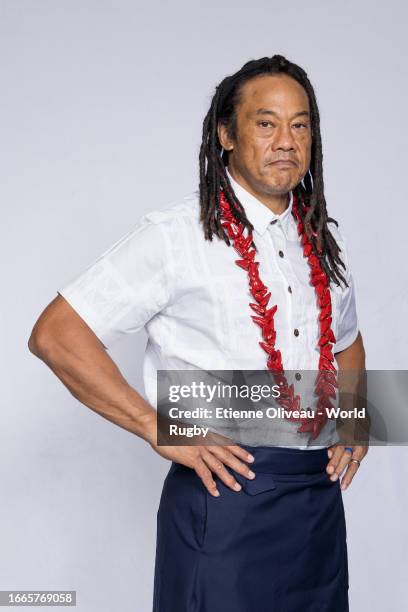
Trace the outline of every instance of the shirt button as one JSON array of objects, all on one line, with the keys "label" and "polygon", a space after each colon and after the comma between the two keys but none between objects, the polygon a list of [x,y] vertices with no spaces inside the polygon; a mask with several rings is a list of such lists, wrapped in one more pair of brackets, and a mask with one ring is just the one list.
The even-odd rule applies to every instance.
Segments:
[{"label": "shirt button", "polygon": [[296,373],[295,376],[296,380],[300,380],[301,379],[301,375],[300,373]]},{"label": "shirt button", "polygon": [[294,330],[294,334],[296,337],[299,336],[299,331],[296,327]]},{"label": "shirt button", "polygon": [[291,293],[292,293],[292,289],[291,286],[288,286],[288,292]]},{"label": "shirt button", "polygon": [[279,253],[279,255],[282,259],[284,257],[284,253],[280,250]]},{"label": "shirt button", "polygon": [[277,219],[275,219],[271,221],[270,224],[275,224],[277,221]]}]

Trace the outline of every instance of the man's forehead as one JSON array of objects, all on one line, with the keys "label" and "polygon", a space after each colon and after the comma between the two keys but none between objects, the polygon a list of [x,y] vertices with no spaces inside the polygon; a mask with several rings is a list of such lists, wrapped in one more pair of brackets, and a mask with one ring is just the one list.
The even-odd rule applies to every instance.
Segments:
[{"label": "man's forehead", "polygon": [[239,104],[248,112],[259,112],[261,110],[268,110],[277,112],[281,109],[289,110],[293,113],[310,110],[308,95],[302,86],[295,80],[289,77],[278,75],[262,75],[250,80],[242,86]]}]

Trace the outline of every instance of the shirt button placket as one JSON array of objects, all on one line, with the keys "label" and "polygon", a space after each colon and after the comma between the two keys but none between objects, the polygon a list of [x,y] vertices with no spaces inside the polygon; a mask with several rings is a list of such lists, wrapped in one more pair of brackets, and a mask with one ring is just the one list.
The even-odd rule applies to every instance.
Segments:
[{"label": "shirt button placket", "polygon": [[[286,280],[288,293],[292,294],[292,287],[289,283],[292,275],[290,261],[285,256],[286,235],[280,223],[270,232],[273,233],[274,238],[272,238],[278,256],[281,263],[278,264],[282,274]],[[296,318],[293,318],[296,313],[297,308],[295,303],[291,302],[290,313],[291,311],[291,325]],[[275,219],[269,223],[272,226],[279,221]],[[299,330],[295,329],[293,334],[297,337],[299,334]]]}]

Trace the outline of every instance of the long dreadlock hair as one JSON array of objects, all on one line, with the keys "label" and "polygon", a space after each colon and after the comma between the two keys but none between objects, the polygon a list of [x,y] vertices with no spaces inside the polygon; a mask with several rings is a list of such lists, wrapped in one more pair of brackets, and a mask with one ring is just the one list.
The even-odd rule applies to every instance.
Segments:
[{"label": "long dreadlock hair", "polygon": [[[199,186],[201,211],[200,220],[203,225],[205,238],[211,241],[213,233],[230,245],[229,238],[221,225],[220,212],[220,191],[221,187],[234,215],[249,230],[253,231],[253,226],[246,216],[245,211],[234,192],[226,172],[228,161],[228,153],[224,151],[218,138],[217,127],[219,122],[225,123],[231,137],[235,139],[237,124],[236,110],[244,83],[257,76],[284,73],[295,79],[304,89],[308,96],[311,114],[312,143],[310,168],[311,178],[308,173],[300,183],[293,190],[297,199],[299,214],[304,224],[306,233],[312,245],[314,254],[319,258],[322,267],[330,279],[338,285],[342,281],[349,286],[338,266],[346,267],[339,256],[340,248],[328,227],[328,222],[334,222],[338,227],[338,222],[327,215],[324,187],[322,162],[323,158],[320,128],[320,117],[314,90],[304,70],[281,55],[275,55],[270,58],[266,57],[248,62],[236,73],[223,79],[216,89],[208,112],[203,122],[202,137],[199,158],[200,181]],[[306,206],[311,206],[307,212]]]}]

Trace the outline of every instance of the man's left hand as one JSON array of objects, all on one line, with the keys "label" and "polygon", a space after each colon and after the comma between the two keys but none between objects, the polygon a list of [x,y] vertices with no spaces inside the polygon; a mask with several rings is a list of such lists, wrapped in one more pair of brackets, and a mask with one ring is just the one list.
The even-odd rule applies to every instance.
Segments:
[{"label": "man's left hand", "polygon": [[346,471],[341,481],[341,489],[344,490],[349,486],[355,474],[360,466],[352,459],[359,460],[361,463],[368,451],[368,446],[353,446],[353,451],[346,450],[347,447],[343,445],[335,445],[328,448],[328,455],[330,460],[326,468],[327,471],[332,481],[336,481],[347,467]]}]

